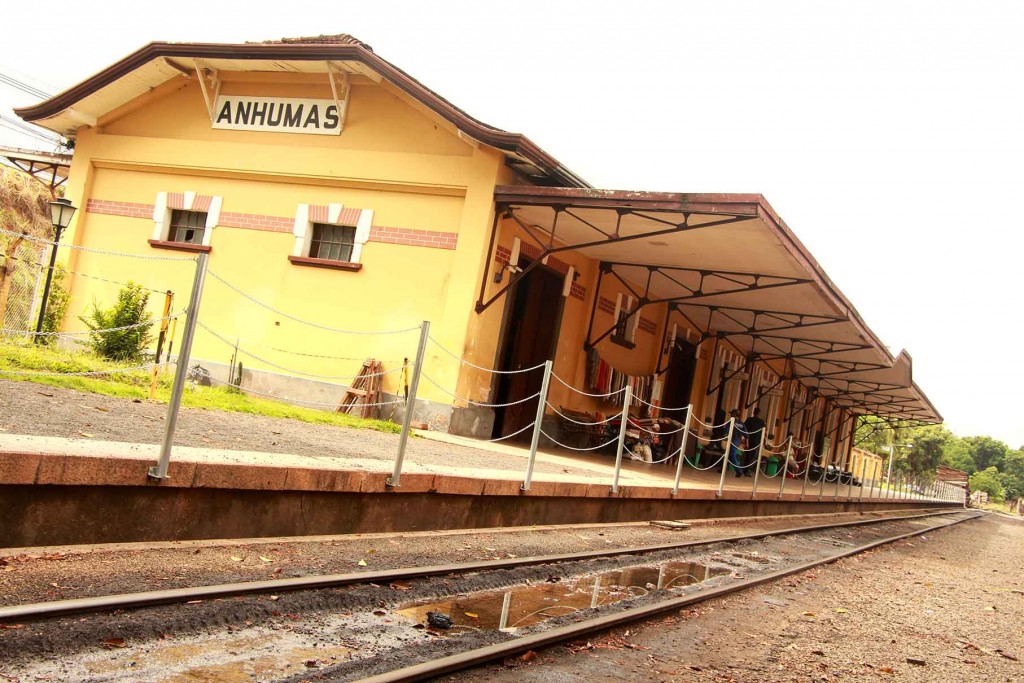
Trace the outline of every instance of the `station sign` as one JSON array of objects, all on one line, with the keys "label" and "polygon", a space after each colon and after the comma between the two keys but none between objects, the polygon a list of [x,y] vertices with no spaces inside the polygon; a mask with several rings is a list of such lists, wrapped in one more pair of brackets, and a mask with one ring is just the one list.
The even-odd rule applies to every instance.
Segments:
[{"label": "station sign", "polygon": [[330,99],[320,99],[238,96],[218,96],[214,110],[212,128],[220,129],[327,135],[339,135],[342,127],[337,103]]}]

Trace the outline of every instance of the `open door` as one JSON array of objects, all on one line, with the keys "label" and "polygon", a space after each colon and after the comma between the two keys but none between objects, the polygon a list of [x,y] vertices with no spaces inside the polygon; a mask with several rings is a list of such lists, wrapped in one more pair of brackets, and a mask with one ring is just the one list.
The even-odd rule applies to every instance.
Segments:
[{"label": "open door", "polygon": [[[531,271],[517,283],[507,312],[508,316],[499,369],[507,371],[533,367],[553,357],[557,341],[558,331],[564,300],[562,296],[563,277],[541,265]],[[530,372],[504,374],[500,376],[495,402],[503,404],[518,401],[539,391],[542,383],[542,369]],[[493,438],[510,435],[534,421],[537,409],[537,400],[531,400],[495,410]],[[530,433],[528,429],[521,438],[529,441]],[[521,258],[520,265],[526,266]]]},{"label": "open door", "polygon": [[696,366],[696,346],[678,337],[670,353],[665,382],[662,404],[665,408],[684,408],[690,403],[692,387]]}]

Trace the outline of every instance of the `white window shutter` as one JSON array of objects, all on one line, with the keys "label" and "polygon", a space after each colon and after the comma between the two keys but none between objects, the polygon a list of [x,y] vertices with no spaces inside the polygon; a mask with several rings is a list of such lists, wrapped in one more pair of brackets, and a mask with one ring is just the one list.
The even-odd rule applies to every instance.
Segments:
[{"label": "white window shutter", "polygon": [[354,242],[351,258],[351,263],[360,263],[362,246],[369,240],[373,217],[373,211],[368,209],[362,209],[356,227]]},{"label": "white window shutter", "polygon": [[297,257],[305,257],[309,255],[309,241],[311,237],[309,227],[309,204],[299,204],[297,208],[295,220],[293,227],[293,232],[295,239],[293,251],[293,255]]},{"label": "white window shutter", "polygon": [[213,229],[219,224],[219,217],[221,212],[222,202],[222,197],[218,196],[213,196],[209,205],[203,238],[203,246],[210,246],[212,238]]},{"label": "white window shutter", "polygon": [[154,206],[153,218],[154,222],[153,240],[158,241],[165,241],[168,239],[170,216],[170,212],[167,206],[167,192],[158,192]]}]

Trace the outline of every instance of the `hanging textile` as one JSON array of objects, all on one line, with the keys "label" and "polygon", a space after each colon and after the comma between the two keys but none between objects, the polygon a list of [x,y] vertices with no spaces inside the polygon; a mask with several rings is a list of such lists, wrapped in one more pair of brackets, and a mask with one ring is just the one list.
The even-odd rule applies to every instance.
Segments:
[{"label": "hanging textile", "polygon": [[586,389],[592,393],[613,394],[603,400],[614,405],[622,405],[624,398],[623,388],[629,386],[632,394],[646,402],[651,402],[652,392],[655,375],[633,376],[621,372],[602,359],[594,348],[587,351],[586,366]]}]

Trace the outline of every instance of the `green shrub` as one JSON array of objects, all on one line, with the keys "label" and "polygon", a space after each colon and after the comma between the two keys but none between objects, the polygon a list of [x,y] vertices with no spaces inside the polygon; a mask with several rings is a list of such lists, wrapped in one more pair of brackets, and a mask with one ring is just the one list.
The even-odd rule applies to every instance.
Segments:
[{"label": "green shrub", "polygon": [[[145,356],[146,350],[153,338],[151,333],[152,319],[146,310],[149,294],[140,285],[130,282],[119,291],[117,303],[111,308],[103,311],[95,302],[90,313],[79,318],[90,329],[88,345],[96,354],[114,361],[139,361]],[[129,329],[115,329],[132,325],[140,325]]]}]

